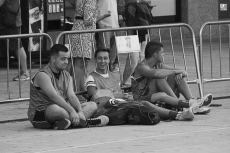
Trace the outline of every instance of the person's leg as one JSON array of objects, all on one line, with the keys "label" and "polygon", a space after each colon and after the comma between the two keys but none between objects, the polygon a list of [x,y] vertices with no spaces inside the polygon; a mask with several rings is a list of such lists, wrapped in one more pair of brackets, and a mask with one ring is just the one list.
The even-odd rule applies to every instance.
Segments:
[{"label": "person's leg", "polygon": [[171,88],[165,79],[152,79],[149,84],[149,87],[151,91],[151,93],[162,92],[163,92],[170,96],[178,99],[174,92],[173,92]]},{"label": "person's leg", "polygon": [[185,120],[193,120],[194,116],[193,111],[192,113],[191,109],[184,110],[183,112],[178,112],[171,110],[167,110],[169,109],[162,108],[150,103],[151,102],[146,101],[142,101],[142,104],[149,108],[153,111],[157,112],[159,115],[161,119],[165,120],[169,119],[182,120],[180,121]]},{"label": "person's leg", "polygon": [[163,92],[158,88],[162,87],[163,82],[165,82],[165,79],[152,79],[149,83],[148,89],[149,89],[148,93],[147,95],[142,97],[141,99],[146,100],[152,102],[156,102],[158,101],[163,102],[167,104],[171,105],[175,107],[182,108],[189,108],[190,106],[190,104],[185,100],[180,100],[176,97],[169,96],[169,95],[164,92]]},{"label": "person's leg", "polygon": [[110,53],[110,71],[115,71],[115,72],[119,70],[118,63],[118,59],[117,55],[118,57],[117,51],[115,37],[114,32],[108,32],[108,37],[110,41],[109,43]]},{"label": "person's leg", "polygon": [[26,53],[24,49],[24,47],[20,47],[22,48],[18,49],[16,54],[18,59],[20,55],[20,61],[21,71],[24,73],[28,73],[27,66],[27,57]]},{"label": "person's leg", "polygon": [[[72,72],[71,75],[72,76],[74,80],[73,83],[74,81],[74,86],[76,89],[76,91],[85,91],[85,86],[84,84],[86,75],[85,72],[87,73],[86,69],[87,70],[88,61],[87,59],[83,60],[83,58],[75,57],[77,58],[73,58],[73,66],[74,66],[70,72]],[[74,73],[75,75],[75,80],[74,77]],[[85,60],[85,65],[84,63]],[[76,88],[75,86],[76,83]],[[71,63],[70,64],[71,66]]]},{"label": "person's leg", "polygon": [[80,122],[83,124],[79,126],[82,126],[83,125],[84,127],[89,126],[87,127],[103,126],[107,125],[109,121],[109,118],[107,116],[103,115],[101,115],[95,118],[93,117],[92,116],[97,112],[98,108],[96,103],[91,101],[90,102],[86,102],[81,104],[86,120],[84,123],[84,121]]},{"label": "person's leg", "polygon": [[48,106],[45,112],[46,117],[48,121],[51,125],[55,123],[56,121],[60,121],[66,119],[70,120],[70,117],[68,112],[63,108],[55,104]]},{"label": "person's leg", "polygon": [[181,84],[177,84],[175,80],[175,75],[170,75],[169,77],[168,75],[167,81],[169,85],[174,92],[176,92],[176,91],[182,94],[186,100],[191,100],[189,99],[193,98],[193,96],[189,87],[186,81],[186,78],[183,78],[180,83]]},{"label": "person's leg", "polygon": [[96,103],[94,102],[86,102],[81,104],[82,108],[84,114],[86,119],[87,119],[93,116],[96,112],[98,108]]},{"label": "person's leg", "polygon": [[145,48],[147,44],[147,41],[144,41],[140,43],[140,49],[141,47],[140,54],[140,61],[144,60],[145,56]]},{"label": "person's leg", "polygon": [[127,82],[127,84],[131,84],[131,81],[130,77],[132,74],[138,63],[139,57],[139,53],[129,53],[131,54],[127,56],[126,63],[123,75],[123,80],[122,84],[126,84]]}]

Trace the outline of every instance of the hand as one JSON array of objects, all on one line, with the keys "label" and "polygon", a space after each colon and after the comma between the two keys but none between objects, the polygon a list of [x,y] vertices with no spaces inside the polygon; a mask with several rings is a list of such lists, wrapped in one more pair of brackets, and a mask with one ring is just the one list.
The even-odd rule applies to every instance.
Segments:
[{"label": "hand", "polygon": [[78,114],[80,119],[84,120],[85,122],[86,119],[84,114],[83,111],[79,111]]},{"label": "hand", "polygon": [[70,113],[70,119],[72,124],[74,125],[78,125],[80,121],[79,113],[78,115],[76,112],[77,111],[74,111]]},{"label": "hand", "polygon": [[107,14],[104,14],[104,18],[110,17],[111,16],[111,12],[109,10]]},{"label": "hand", "polygon": [[175,77],[175,80],[177,84],[181,84],[180,83],[183,78],[183,74],[181,72],[179,75],[178,73]]},{"label": "hand", "polygon": [[182,74],[182,76],[183,78],[188,76],[188,73],[184,70],[176,70],[176,74],[175,72],[176,75]]},{"label": "hand", "polygon": [[183,78],[188,76],[188,73],[184,70],[182,70],[182,74],[181,72]]}]

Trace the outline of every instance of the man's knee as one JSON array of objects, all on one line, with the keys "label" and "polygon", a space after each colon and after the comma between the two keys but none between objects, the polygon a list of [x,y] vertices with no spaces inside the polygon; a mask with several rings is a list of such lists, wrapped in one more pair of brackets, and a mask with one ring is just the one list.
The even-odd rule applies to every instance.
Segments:
[{"label": "man's knee", "polygon": [[166,83],[168,82],[164,79],[152,79],[149,84],[150,87],[154,87],[157,88],[157,86],[161,86],[165,84]]},{"label": "man's knee", "polygon": [[69,115],[67,111],[61,107],[55,104],[48,106],[46,110],[46,117],[50,120],[51,120],[55,118],[69,118]]},{"label": "man's knee", "polygon": [[158,101],[162,99],[162,98],[167,96],[168,95],[164,92],[160,92],[152,94],[151,99],[152,102]]},{"label": "man's knee", "polygon": [[83,111],[94,112],[96,112],[98,108],[96,103],[91,101],[81,104],[83,105],[83,109],[87,109]]}]

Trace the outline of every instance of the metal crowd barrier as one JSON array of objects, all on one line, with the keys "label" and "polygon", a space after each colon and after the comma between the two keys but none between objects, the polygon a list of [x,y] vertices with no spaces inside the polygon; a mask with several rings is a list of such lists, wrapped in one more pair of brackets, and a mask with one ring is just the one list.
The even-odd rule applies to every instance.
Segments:
[{"label": "metal crowd barrier", "polygon": [[[10,62],[9,58],[9,39],[17,39],[18,41],[18,49],[20,49],[20,39],[22,38],[39,37],[40,39],[40,45],[41,43],[41,37],[46,37],[49,43],[50,47],[53,46],[52,38],[47,34],[45,33],[36,33],[34,34],[26,34],[14,35],[10,35],[0,36],[0,40],[2,39],[6,39],[7,41],[7,90],[7,94],[8,98],[5,100],[1,100],[0,98],[0,104],[3,103],[10,103],[23,101],[27,101],[30,99],[28,98],[22,98],[21,86],[21,82],[20,80],[18,81],[19,85],[19,97],[15,99],[12,99],[10,95],[10,90],[9,83],[10,85],[9,74],[9,66]],[[32,62],[31,57],[31,52],[29,52],[29,67],[30,77],[31,75]],[[20,56],[18,56],[18,74],[20,77]],[[42,61],[41,56],[41,51],[42,47],[40,47],[40,52],[39,50],[40,56],[40,69],[42,65],[41,66]]]},{"label": "metal crowd barrier", "polygon": [[[59,34],[56,39],[56,44],[58,44],[61,37],[65,37],[70,35],[73,34],[80,34],[80,38],[82,34],[87,33],[110,32],[108,31],[113,32],[116,37],[116,33],[120,31],[123,31],[136,30],[136,33],[138,33],[138,30],[147,30],[147,41],[149,41],[157,38],[158,41],[163,41],[162,31],[166,29],[168,31],[170,46],[171,46],[169,50],[171,51],[173,62],[174,67],[176,67],[176,58],[174,45],[173,38],[173,31],[175,35],[175,32],[172,30],[176,28],[177,30],[176,34],[179,36],[180,44],[182,49],[182,53],[179,55],[183,55],[180,59],[184,65],[184,69],[187,70],[189,66],[187,64],[186,52],[184,44],[184,39],[183,32],[182,28],[188,29],[186,30],[189,31],[190,37],[192,41],[191,42],[192,46],[189,47],[192,48],[194,59],[193,65],[194,64],[195,64],[196,78],[193,80],[187,79],[188,84],[196,84],[198,85],[199,95],[201,97],[203,97],[203,91],[201,83],[199,62],[197,50],[196,45],[195,35],[193,30],[188,24],[182,23],[178,23],[174,24],[169,24],[155,25],[147,26],[129,27],[110,29],[100,29],[94,30],[74,31],[65,31]],[[156,37],[152,34],[153,30],[157,30],[157,36]],[[93,50],[95,50],[95,44],[93,44]],[[94,42],[93,39],[95,39],[91,37],[92,42]],[[86,72],[85,70],[85,75],[87,75]],[[73,75],[74,79],[75,81],[75,75],[74,77]]]},{"label": "metal crowd barrier", "polygon": [[[230,20],[227,21],[221,21],[207,22],[202,25],[199,34],[200,48],[199,46],[200,52],[200,61],[201,79],[202,87],[204,91],[204,85],[207,83],[221,82],[226,81],[230,82]],[[208,31],[204,31],[208,29],[209,38],[208,43],[204,44],[204,39],[203,34]],[[209,69],[204,69],[204,60],[209,60]],[[205,55],[210,55],[208,59],[206,56],[205,58],[203,49],[208,47],[209,49],[209,53],[205,53]],[[225,96],[224,94],[224,96],[214,97],[214,99],[221,99],[230,98],[230,95]],[[216,30],[218,34],[218,38],[212,36],[212,35]],[[219,39],[216,42],[215,39]],[[216,66],[220,66],[218,68],[218,70]],[[227,46],[225,45],[228,44]]]}]

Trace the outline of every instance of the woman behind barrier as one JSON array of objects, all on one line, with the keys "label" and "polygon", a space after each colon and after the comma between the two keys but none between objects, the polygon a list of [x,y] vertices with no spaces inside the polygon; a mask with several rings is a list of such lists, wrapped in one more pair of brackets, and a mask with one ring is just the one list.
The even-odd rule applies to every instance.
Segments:
[{"label": "woman behind barrier", "polygon": [[[88,60],[90,60],[92,55],[93,43],[94,33],[86,33],[82,34],[76,34],[70,35],[70,49],[72,53],[73,61],[73,66],[71,61],[68,65],[67,67],[67,71],[71,74],[74,79],[76,85],[76,89],[77,91],[81,91],[85,90],[84,86],[84,82],[86,74],[85,75],[86,72]],[[97,0],[70,0],[71,5],[75,8],[74,23],[72,29],[72,31],[86,30],[92,30],[96,29],[97,13]],[[97,18],[99,20],[108,16],[107,14]]]}]

